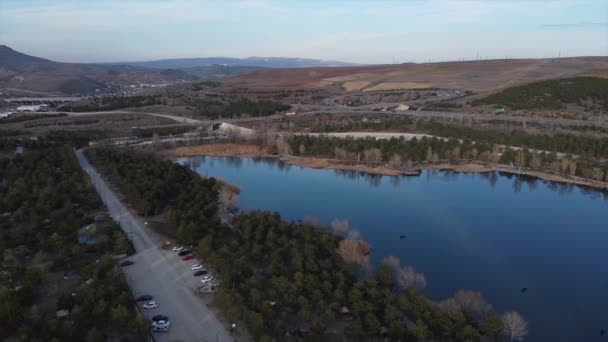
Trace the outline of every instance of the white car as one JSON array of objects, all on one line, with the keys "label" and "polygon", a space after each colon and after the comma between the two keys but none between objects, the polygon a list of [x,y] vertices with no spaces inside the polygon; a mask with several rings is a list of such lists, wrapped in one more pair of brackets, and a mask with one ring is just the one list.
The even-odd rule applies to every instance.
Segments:
[{"label": "white car", "polygon": [[185,248],[182,246],[176,246],[171,249],[175,252],[178,252],[183,250]]},{"label": "white car", "polygon": [[155,301],[150,301],[146,303],[143,306],[144,309],[154,309],[158,307],[158,303]]},{"label": "white car", "polygon": [[196,264],[192,266],[191,269],[193,270],[197,270],[205,268],[202,266],[204,265],[198,264]]},{"label": "white car", "polygon": [[170,321],[166,320],[160,320],[152,323],[152,330],[155,332],[167,332],[169,329],[170,325]]},{"label": "white car", "polygon": [[201,280],[202,283],[206,283],[215,279],[215,277],[208,275],[204,276],[203,277]]}]

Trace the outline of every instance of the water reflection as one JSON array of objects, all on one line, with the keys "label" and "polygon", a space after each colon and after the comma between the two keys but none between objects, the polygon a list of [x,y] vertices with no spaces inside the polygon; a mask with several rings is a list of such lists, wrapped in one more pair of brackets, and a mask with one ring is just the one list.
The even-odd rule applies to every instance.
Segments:
[{"label": "water reflection", "polygon": [[243,158],[237,157],[227,157],[226,160],[226,164],[231,167],[237,168],[238,169],[242,168],[243,164]]},{"label": "water reflection", "polygon": [[[476,179],[486,180],[491,187],[495,188],[500,179],[511,181],[511,187],[514,193],[520,193],[525,185],[532,192],[536,191],[540,184],[545,184],[546,188],[563,196],[572,194],[574,189],[578,189],[580,193],[591,198],[608,200],[608,191],[604,191],[592,187],[576,185],[571,183],[563,183],[544,180],[533,176],[502,171],[495,171],[469,174],[448,170],[438,170],[432,169],[423,171],[421,177],[425,177],[426,182],[431,182],[438,177],[446,182],[457,182],[463,175]],[[210,157],[201,156],[178,159],[178,162],[183,164],[192,169],[201,171],[216,167],[216,162],[225,163],[225,166],[236,169],[242,169],[250,165],[254,167],[262,165],[285,172],[291,172],[293,165],[275,158],[263,157],[242,158],[238,157]],[[354,170],[341,170],[337,169],[332,172],[339,177],[351,180],[363,180],[374,188],[381,186],[383,178],[387,178],[388,184],[394,187],[400,187],[405,178],[410,179],[418,178],[414,176],[386,176]],[[299,166],[300,171],[308,168]]]},{"label": "water reflection", "polygon": [[391,178],[392,184],[395,184],[392,178],[400,178],[396,176],[383,176],[381,175],[368,173],[360,171],[352,170],[347,170],[335,169],[334,174],[341,177],[352,180],[357,180],[361,179],[365,181],[370,185],[374,187],[378,187],[381,183],[383,177],[387,177]]},{"label": "water reflection", "polygon": [[[480,290],[499,311],[519,310],[529,322],[530,341],[588,341],[579,331],[596,326],[604,315],[605,308],[599,300],[607,291],[608,273],[595,271],[603,267],[608,240],[608,217],[607,202],[590,200],[601,198],[608,200],[608,194],[589,188],[543,180],[534,177],[504,172],[473,173],[469,174],[450,171],[429,170],[416,177],[399,177],[372,175],[352,170],[319,170],[289,166],[275,159],[254,158],[234,159],[206,157],[193,162],[183,159],[178,162],[187,165],[199,164],[198,172],[223,178],[242,187],[239,207],[278,211],[288,220],[300,220],[309,215],[318,215],[326,225],[336,217],[348,219],[373,246],[372,262],[379,262],[388,255],[395,255],[428,275],[429,281],[428,294],[441,299],[463,286]],[[519,293],[520,286],[530,286],[531,292],[524,296]],[[397,239],[406,229],[407,239]],[[557,329],[553,323],[563,318]],[[463,267],[445,267],[458,264]]]}]

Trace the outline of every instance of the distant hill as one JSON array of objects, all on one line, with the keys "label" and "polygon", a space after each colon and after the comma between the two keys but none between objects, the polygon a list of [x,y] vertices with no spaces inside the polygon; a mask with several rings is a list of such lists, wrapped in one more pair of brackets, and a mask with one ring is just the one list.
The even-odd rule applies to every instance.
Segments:
[{"label": "distant hill", "polygon": [[137,62],[108,63],[112,65],[121,64],[150,68],[171,69],[180,69],[196,67],[217,65],[229,67],[240,66],[267,68],[290,68],[313,67],[333,67],[354,66],[358,64],[336,61],[329,61],[316,59],[278,57],[258,57],[240,58],[218,57],[210,57],[206,58],[198,58],[168,59],[151,61]]},{"label": "distant hill", "polygon": [[264,69],[260,67],[250,66],[236,66],[214,65],[207,66],[200,66],[184,68],[178,69],[185,72],[186,72],[195,76],[202,80],[206,80],[219,79],[243,74],[262,69]]},{"label": "distant hill", "polygon": [[382,90],[395,90],[429,88],[442,88],[459,89],[486,92],[535,81],[580,76],[608,77],[608,57],[574,57],[554,59],[528,59],[488,60],[415,64],[375,65],[334,68],[330,67],[320,68],[311,68],[265,69],[226,79],[221,83],[227,87],[268,88],[297,88],[340,88],[345,92],[366,92]]},{"label": "distant hill", "polygon": [[18,52],[4,45],[0,45],[0,89],[15,89],[52,94],[89,95],[101,92],[105,93],[117,91],[131,84],[144,83],[174,83],[199,79],[192,74],[178,70],[169,70],[151,69],[126,65],[111,65],[68,63],[56,62]]}]

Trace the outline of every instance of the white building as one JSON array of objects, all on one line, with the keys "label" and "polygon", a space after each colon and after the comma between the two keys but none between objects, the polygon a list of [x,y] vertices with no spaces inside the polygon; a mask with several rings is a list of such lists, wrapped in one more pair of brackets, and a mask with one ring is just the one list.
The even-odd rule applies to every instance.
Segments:
[{"label": "white building", "polygon": [[45,111],[48,109],[48,105],[46,104],[43,104],[39,105],[32,105],[20,106],[15,109],[19,112],[23,112],[27,111],[34,112]]}]

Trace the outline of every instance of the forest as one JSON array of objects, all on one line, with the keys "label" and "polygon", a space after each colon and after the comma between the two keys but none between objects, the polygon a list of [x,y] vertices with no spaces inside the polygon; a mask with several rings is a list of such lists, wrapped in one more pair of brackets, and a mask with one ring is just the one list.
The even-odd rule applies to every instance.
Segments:
[{"label": "forest", "polygon": [[17,115],[9,116],[11,117],[0,118],[0,124],[7,123],[14,123],[34,120],[48,118],[66,117],[65,116],[69,115],[65,113],[60,113],[52,114],[44,113],[42,114],[35,114]]},{"label": "forest", "polygon": [[432,163],[445,162],[457,164],[463,162],[471,161],[512,166],[522,169],[527,169],[553,173],[568,176],[578,176],[598,181],[608,181],[608,163],[586,158],[574,158],[568,155],[560,159],[555,152],[536,152],[526,149],[515,149],[507,147],[500,147],[495,144],[465,140],[430,138],[424,137],[420,139],[405,140],[404,138],[379,139],[369,138],[340,138],[324,136],[315,137],[306,135],[293,135],[287,140],[292,154],[298,156],[327,158],[360,163],[366,163],[372,166],[377,166],[384,164],[395,168],[410,167],[418,163]]},{"label": "forest", "polygon": [[279,102],[269,101],[254,101],[244,98],[240,98],[226,102],[215,100],[185,97],[179,100],[185,103],[193,111],[200,115],[211,119],[226,118],[230,118],[242,115],[246,115],[254,117],[268,116],[280,111],[288,110],[292,107]]},{"label": "forest", "polygon": [[514,110],[523,109],[562,109],[566,103],[575,104],[588,107],[590,106],[584,102],[591,100],[591,108],[605,111],[608,110],[608,79],[592,77],[577,77],[575,78],[569,78],[543,81],[507,88],[497,93],[482,99],[476,100],[471,103],[475,105],[492,104],[506,106]]},{"label": "forest", "polygon": [[384,336],[394,340],[451,339],[465,341],[478,341],[483,335],[490,340],[499,340],[505,330],[500,316],[492,310],[481,294],[467,290],[460,290],[451,298],[433,302],[423,294],[425,278],[394,258],[387,258],[375,272],[360,268],[360,247],[363,242],[349,235],[347,231],[336,226],[332,229],[313,222],[286,222],[276,213],[253,211],[239,214],[229,225],[221,223],[217,216],[217,184],[213,178],[203,179],[187,167],[142,154],[106,148],[93,148],[88,153],[95,165],[102,168],[120,187],[130,203],[144,215],[162,214],[184,244],[196,244],[199,255],[216,270],[221,279],[220,289],[216,292],[216,300],[229,320],[244,321],[258,341],[283,341],[287,333],[298,333],[305,329],[309,340],[325,340],[337,337],[330,331],[335,330],[346,340],[374,339]]},{"label": "forest", "polygon": [[[144,341],[149,331],[149,323],[135,313],[129,288],[111,256],[133,252],[132,246],[122,231],[104,212],[102,204],[80,168],[71,147],[38,141],[28,145],[24,153],[0,159],[0,278],[0,339],[14,339],[20,341],[101,341],[120,339],[128,341]],[[103,219],[104,227],[99,229],[99,243],[90,246],[78,243],[78,230],[85,225]],[[59,318],[55,313],[63,310],[67,315]]]},{"label": "forest", "polygon": [[387,118],[382,120],[354,120],[346,119],[342,120],[328,119],[316,121],[310,124],[310,131],[315,132],[380,131],[389,130],[393,132],[411,132],[422,133],[447,138],[470,140],[483,143],[507,145],[583,156],[594,159],[608,159],[608,138],[585,134],[571,134],[562,133],[556,134],[532,133],[519,129],[506,129],[478,128],[462,125],[452,124],[435,120],[414,120],[410,118]]}]

